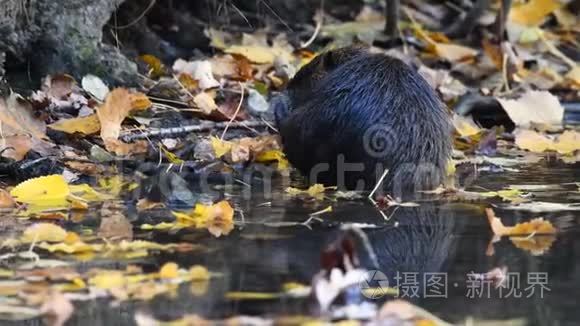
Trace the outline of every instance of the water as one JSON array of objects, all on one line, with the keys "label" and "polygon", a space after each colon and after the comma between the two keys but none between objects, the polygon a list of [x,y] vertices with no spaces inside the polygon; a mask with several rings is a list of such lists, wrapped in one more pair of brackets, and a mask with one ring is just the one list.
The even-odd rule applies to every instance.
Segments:
[{"label": "water", "polygon": [[[125,302],[113,307],[105,300],[78,303],[71,324],[102,325],[118,325],[133,324],[135,312],[146,312],[161,320],[175,320],[186,314],[198,314],[207,318],[225,318],[238,315],[256,315],[266,317],[308,315],[313,313],[311,298],[288,298],[268,300],[227,300],[226,293],[234,291],[276,293],[288,282],[308,284],[320,268],[320,254],[325,247],[343,234],[339,227],[347,223],[365,223],[377,226],[363,230],[372,249],[365,248],[361,239],[357,239],[357,252],[363,266],[384,273],[392,286],[398,279],[406,293],[405,298],[449,323],[464,323],[467,318],[510,321],[514,326],[518,321],[526,325],[577,325],[580,321],[577,299],[580,292],[580,262],[579,211],[565,211],[538,213],[493,208],[506,226],[540,217],[550,220],[560,230],[554,239],[535,237],[544,243],[533,252],[520,248],[533,245],[525,242],[516,244],[506,237],[490,245],[493,235],[484,211],[487,206],[508,204],[498,199],[479,201],[442,199],[421,201],[419,207],[398,207],[385,210],[388,221],[366,200],[329,200],[315,201],[285,198],[282,185],[274,185],[274,199],[265,198],[263,193],[255,191],[251,198],[241,197],[242,186],[234,188],[225,196],[235,203],[238,226],[228,236],[217,238],[198,230],[183,230],[177,233],[137,233],[137,237],[146,237],[159,242],[190,242],[204,245],[208,250],[202,252],[154,255],[139,261],[145,271],[153,271],[166,262],[173,261],[184,267],[200,264],[221,275],[212,279],[204,295],[193,296],[190,284],[182,285],[174,297],[160,296],[148,302]],[[543,161],[538,164],[518,168],[515,172],[481,172],[470,186],[471,190],[498,190],[510,185],[553,185],[550,189],[531,192],[534,201],[580,203],[579,187],[570,183],[580,181],[578,165],[568,165],[554,161]],[[513,281],[519,276],[519,284],[511,284],[512,294],[502,293],[491,284],[487,294],[487,287],[470,283],[468,273],[486,273],[497,267],[505,267]],[[447,290],[437,298],[422,292],[433,290],[428,284],[434,275],[443,276]],[[323,220],[307,225],[286,225],[285,222],[302,222],[308,219],[309,214],[323,209],[331,204],[334,211],[318,216]],[[372,252],[377,256],[378,267],[373,263]],[[241,210],[245,223],[240,222]],[[153,212],[149,218],[155,220]]]}]

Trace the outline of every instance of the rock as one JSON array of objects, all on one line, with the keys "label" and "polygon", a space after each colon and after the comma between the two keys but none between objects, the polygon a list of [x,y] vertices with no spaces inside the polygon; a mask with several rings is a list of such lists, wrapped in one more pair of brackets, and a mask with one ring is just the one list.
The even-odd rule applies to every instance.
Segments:
[{"label": "rock", "polygon": [[[137,79],[137,66],[125,57],[114,47],[102,43],[103,28],[115,10],[125,0],[37,0],[33,1],[17,0],[5,0],[0,12],[0,50],[7,53],[6,77],[10,80],[15,79],[29,78],[28,72],[32,78],[29,82],[38,83],[42,77],[48,74],[67,73],[79,79],[89,73],[97,75],[112,84],[134,84]],[[21,74],[24,70],[28,74]]]}]

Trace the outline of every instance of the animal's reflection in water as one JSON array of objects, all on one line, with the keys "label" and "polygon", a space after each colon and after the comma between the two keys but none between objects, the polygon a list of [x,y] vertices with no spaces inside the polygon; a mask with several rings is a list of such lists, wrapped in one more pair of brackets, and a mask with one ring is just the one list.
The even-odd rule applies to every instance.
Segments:
[{"label": "animal's reflection in water", "polygon": [[[417,296],[423,296],[423,282],[429,279],[431,273],[445,273],[449,261],[454,255],[457,249],[457,241],[453,234],[458,230],[452,211],[430,203],[423,203],[417,207],[398,207],[387,224],[373,205],[361,204],[344,207],[332,214],[324,216],[324,220],[337,222],[336,227],[329,227],[314,225],[311,230],[305,227],[279,228],[279,239],[264,241],[239,241],[231,247],[240,263],[236,268],[240,283],[232,285],[238,290],[252,288],[271,288],[266,282],[275,280],[284,282],[293,281],[308,283],[328,263],[321,253],[346,237],[353,240],[356,260],[359,266],[368,270],[378,270],[386,276],[390,286],[396,286],[396,282],[414,282],[412,291],[418,290]],[[346,231],[337,224],[349,223],[375,223],[382,226],[374,228],[363,228],[356,232]],[[295,211],[287,210],[288,219],[296,220]],[[265,228],[256,233],[272,231]]]}]

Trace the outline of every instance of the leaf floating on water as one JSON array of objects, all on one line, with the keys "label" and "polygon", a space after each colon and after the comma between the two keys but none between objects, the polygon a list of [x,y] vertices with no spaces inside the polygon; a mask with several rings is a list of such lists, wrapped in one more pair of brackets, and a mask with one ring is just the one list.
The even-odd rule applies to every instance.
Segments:
[{"label": "leaf floating on water", "polygon": [[67,236],[67,231],[61,227],[55,224],[49,223],[37,223],[32,225],[25,229],[20,239],[24,243],[40,242],[44,241],[51,242],[60,242],[65,240]]},{"label": "leaf floating on water", "polygon": [[521,210],[528,211],[536,213],[555,212],[560,211],[580,211],[580,203],[558,203],[535,201],[537,202],[521,203],[514,205],[509,205],[501,206],[502,209],[513,210]]},{"label": "leaf floating on water", "polygon": [[163,279],[173,279],[178,277],[179,275],[179,267],[176,263],[172,262],[167,262],[169,263],[166,263],[160,268],[159,273],[159,277]]},{"label": "leaf floating on water", "polygon": [[66,181],[62,175],[50,175],[27,180],[19,184],[11,190],[10,194],[17,202],[32,204],[42,206],[64,206],[68,203],[66,199],[70,193],[69,187]]},{"label": "leaf floating on water", "polygon": [[297,188],[291,187],[286,188],[285,192],[292,196],[306,195],[320,200],[324,198],[324,192],[327,190],[334,190],[337,188],[335,187],[325,187],[324,185],[320,184],[315,184],[306,189],[307,190],[302,190]]},{"label": "leaf floating on water", "polygon": [[216,237],[229,234],[233,229],[234,225],[233,220],[234,211],[229,202],[224,200],[212,205],[196,204],[194,208],[191,212],[178,212],[172,211],[172,213],[176,219],[174,223],[163,222],[155,225],[145,224],[141,225],[141,229],[146,230],[159,230],[178,229],[191,227],[196,228],[207,228],[210,233]]}]

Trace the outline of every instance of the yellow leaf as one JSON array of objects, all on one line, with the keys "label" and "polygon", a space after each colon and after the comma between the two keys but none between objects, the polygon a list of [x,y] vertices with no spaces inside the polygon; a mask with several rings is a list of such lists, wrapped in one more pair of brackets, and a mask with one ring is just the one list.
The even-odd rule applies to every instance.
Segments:
[{"label": "yellow leaf", "polygon": [[256,45],[233,45],[223,51],[231,54],[238,54],[243,56],[253,63],[262,64],[272,64],[277,57],[284,57],[288,58],[288,62],[292,60],[291,54],[288,49],[275,47],[271,47]]},{"label": "yellow leaf", "polygon": [[114,198],[112,195],[104,194],[97,191],[91,187],[87,184],[79,184],[77,185],[69,185],[70,192],[75,195],[87,201],[100,201],[112,199]]},{"label": "yellow leaf", "polygon": [[256,292],[230,292],[226,293],[226,298],[230,300],[267,300],[276,299],[280,297],[282,293],[276,293]]},{"label": "yellow leaf", "polygon": [[519,130],[514,132],[515,138],[515,143],[519,148],[531,151],[540,153],[549,150],[553,148],[553,141],[545,136],[531,130]]},{"label": "yellow leaf", "polygon": [[97,244],[88,244],[82,241],[78,241],[73,243],[68,243],[62,242],[54,244],[42,243],[37,246],[40,248],[46,250],[50,252],[59,252],[69,254],[75,254],[91,252],[97,252],[103,250],[103,245]]},{"label": "yellow leaf", "polygon": [[258,155],[255,160],[257,162],[269,162],[274,161],[278,162],[278,170],[287,170],[289,166],[289,162],[288,161],[285,157],[284,153],[279,150],[270,150],[263,152]]},{"label": "yellow leaf", "polygon": [[57,225],[50,223],[37,223],[32,225],[25,229],[21,237],[21,241],[27,243],[47,241],[50,242],[60,242],[65,240],[67,233],[63,228]]},{"label": "yellow leaf", "polygon": [[194,96],[193,101],[196,106],[203,111],[203,113],[208,115],[212,113],[212,111],[214,111],[218,109],[218,107],[214,99],[211,95],[206,92],[200,92],[200,93]]},{"label": "yellow leaf", "polygon": [[330,187],[326,188],[321,184],[314,184],[307,189],[303,190],[291,187],[287,187],[285,191],[289,194],[293,196],[301,195],[302,194],[306,194],[312,197],[319,198],[321,199],[325,190],[334,188],[336,187]]},{"label": "yellow leaf", "polygon": [[99,131],[101,127],[99,119],[96,114],[92,114],[84,117],[68,119],[62,119],[52,124],[48,125],[49,128],[71,134],[78,132],[87,135],[93,134]]},{"label": "yellow leaf", "polygon": [[555,141],[554,147],[558,153],[563,154],[570,154],[576,151],[580,150],[580,133],[576,131],[566,130],[558,137],[556,143]]},{"label": "yellow leaf", "polygon": [[231,151],[232,147],[233,144],[230,142],[221,140],[218,138],[212,135],[211,139],[211,143],[215,153],[217,159],[218,158],[219,158]]},{"label": "yellow leaf", "polygon": [[454,44],[435,43],[434,46],[435,53],[440,57],[448,61],[453,62],[461,61],[475,57],[478,53],[478,51],[474,49],[465,46]]},{"label": "yellow leaf", "polygon": [[169,161],[170,163],[177,164],[181,164],[185,162],[176,155],[168,150],[167,150],[160,142],[159,147],[161,150],[165,155]]},{"label": "yellow leaf", "polygon": [[62,175],[51,175],[30,179],[19,184],[11,190],[10,194],[16,201],[41,206],[63,206],[67,205],[67,197],[70,193],[69,187],[66,181]]},{"label": "yellow leaf", "polygon": [[459,114],[453,114],[453,124],[456,130],[460,136],[464,137],[468,137],[479,133],[483,130],[478,126],[477,126],[471,117],[467,117],[458,115]]},{"label": "yellow leaf", "polygon": [[144,110],[152,106],[152,103],[149,98],[145,94],[138,92],[130,94],[131,106],[132,110]]},{"label": "yellow leaf", "polygon": [[163,265],[160,269],[159,273],[159,277],[163,279],[174,279],[178,277],[179,275],[179,267],[176,263],[172,262],[168,262]]},{"label": "yellow leaf", "polygon": [[577,88],[580,87],[580,65],[577,65],[571,69],[564,77],[577,85]]},{"label": "yellow leaf", "polygon": [[210,278],[210,274],[206,267],[205,267],[201,265],[195,265],[191,267],[189,272],[192,280],[194,281],[198,281],[209,280]]},{"label": "yellow leaf", "polygon": [[157,78],[165,74],[165,68],[163,64],[160,59],[159,59],[153,55],[147,54],[139,56],[139,59],[145,63],[146,63],[149,69],[150,76],[153,78]]},{"label": "yellow leaf", "polygon": [[[178,227],[175,223],[164,222],[153,225],[149,224],[142,224],[140,228],[143,230],[166,230]],[[182,214],[186,216],[187,216],[187,214],[172,212],[174,216],[177,214]]]},{"label": "yellow leaf", "polygon": [[[207,228],[210,233],[217,237],[228,234],[233,228],[233,220],[234,210],[228,202],[224,200],[212,205],[196,204],[194,210],[189,214],[178,212],[171,212],[176,218],[177,228],[189,227],[202,228]],[[154,228],[157,226],[150,226]]]},{"label": "yellow leaf", "polygon": [[527,26],[535,26],[540,25],[549,14],[562,7],[562,2],[558,0],[531,0],[526,3],[521,5],[512,7],[509,14],[509,20],[516,23]]},{"label": "yellow leaf", "polygon": [[124,287],[126,284],[126,280],[122,272],[118,271],[103,271],[93,277],[89,279],[89,284],[98,288],[107,290],[111,289]]}]

